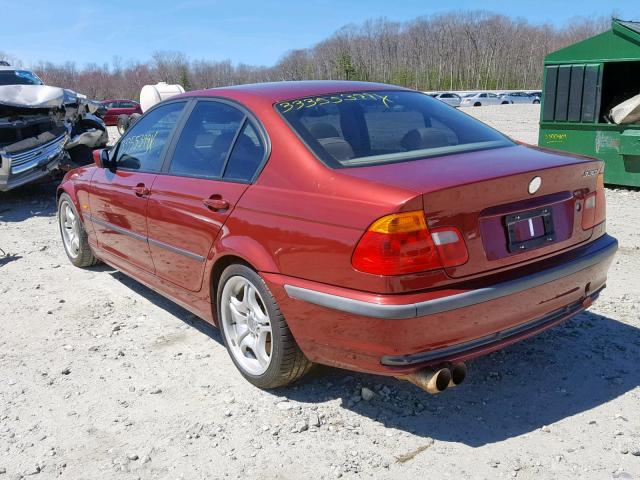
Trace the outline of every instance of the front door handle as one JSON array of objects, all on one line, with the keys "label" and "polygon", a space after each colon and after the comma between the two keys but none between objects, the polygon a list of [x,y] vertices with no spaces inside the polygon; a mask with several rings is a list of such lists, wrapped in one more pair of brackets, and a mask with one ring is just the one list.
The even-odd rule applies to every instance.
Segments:
[{"label": "front door handle", "polygon": [[146,187],[143,183],[140,183],[133,188],[135,195],[139,197],[145,197],[149,195],[150,193],[150,189]]},{"label": "front door handle", "polygon": [[227,210],[229,207],[229,202],[222,198],[216,195],[209,198],[203,200],[203,204],[209,209],[214,211],[223,210]]}]

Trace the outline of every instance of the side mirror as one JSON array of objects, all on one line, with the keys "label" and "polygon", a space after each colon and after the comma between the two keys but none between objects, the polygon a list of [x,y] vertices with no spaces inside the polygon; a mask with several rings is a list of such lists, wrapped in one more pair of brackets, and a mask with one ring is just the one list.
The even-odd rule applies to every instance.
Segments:
[{"label": "side mirror", "polygon": [[109,150],[105,148],[101,149],[97,149],[92,152],[94,162],[98,168],[110,168]]}]

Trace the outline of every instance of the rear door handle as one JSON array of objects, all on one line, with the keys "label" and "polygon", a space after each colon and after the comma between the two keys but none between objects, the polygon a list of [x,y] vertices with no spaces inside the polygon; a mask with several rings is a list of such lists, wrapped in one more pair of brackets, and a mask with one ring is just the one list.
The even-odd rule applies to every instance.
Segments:
[{"label": "rear door handle", "polygon": [[229,202],[223,199],[218,196],[213,196],[210,198],[203,200],[203,204],[209,209],[214,211],[223,210],[227,210],[229,207]]},{"label": "rear door handle", "polygon": [[139,197],[145,197],[149,195],[150,193],[150,189],[146,187],[143,183],[140,183],[133,188],[135,195]]}]

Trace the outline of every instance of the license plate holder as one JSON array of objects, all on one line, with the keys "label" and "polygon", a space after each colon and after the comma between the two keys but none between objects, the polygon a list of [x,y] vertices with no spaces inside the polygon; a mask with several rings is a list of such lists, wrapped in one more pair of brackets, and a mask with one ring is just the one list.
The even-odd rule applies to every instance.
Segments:
[{"label": "license plate holder", "polygon": [[[508,249],[511,253],[527,251],[554,242],[556,239],[552,215],[552,211],[550,207],[545,207],[537,209],[505,216],[506,225],[508,236]],[[518,224],[522,225],[522,222],[528,222],[532,234],[525,238],[518,238],[517,232],[518,228]],[[534,219],[538,223],[538,219],[541,220],[542,228],[542,232],[536,235],[533,230]]]}]

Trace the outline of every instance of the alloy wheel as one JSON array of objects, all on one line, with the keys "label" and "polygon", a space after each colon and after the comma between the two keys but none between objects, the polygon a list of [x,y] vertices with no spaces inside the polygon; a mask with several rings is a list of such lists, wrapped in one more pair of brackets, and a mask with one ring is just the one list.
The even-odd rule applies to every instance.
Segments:
[{"label": "alloy wheel", "polygon": [[221,320],[225,337],[231,353],[236,361],[246,373],[256,376],[261,375],[267,370],[271,362],[272,332],[271,320],[264,301],[255,285],[245,277],[237,275],[230,278],[225,284],[221,295],[220,308]]},{"label": "alloy wheel", "polygon": [[59,219],[61,228],[64,245],[69,255],[74,258],[78,256],[80,248],[80,239],[79,224],[77,216],[69,203],[65,201],[61,206]]}]

